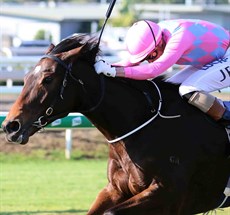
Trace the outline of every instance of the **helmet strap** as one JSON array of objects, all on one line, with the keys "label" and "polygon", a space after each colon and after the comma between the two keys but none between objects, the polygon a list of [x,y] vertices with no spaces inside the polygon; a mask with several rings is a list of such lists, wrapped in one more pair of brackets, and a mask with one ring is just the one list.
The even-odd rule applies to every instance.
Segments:
[{"label": "helmet strap", "polygon": [[149,23],[147,22],[149,21],[143,20],[146,22],[150,29],[155,43],[155,48],[157,44],[156,45],[156,40],[155,35]]}]

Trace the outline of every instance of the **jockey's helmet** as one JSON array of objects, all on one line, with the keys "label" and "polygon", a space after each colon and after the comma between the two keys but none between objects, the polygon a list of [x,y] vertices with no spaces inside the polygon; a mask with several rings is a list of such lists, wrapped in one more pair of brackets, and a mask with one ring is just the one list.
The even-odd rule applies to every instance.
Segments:
[{"label": "jockey's helmet", "polygon": [[137,63],[141,61],[157,46],[160,41],[162,37],[162,33],[160,27],[155,23],[151,21],[145,20],[141,21],[139,21],[133,24],[128,31],[125,40],[126,48],[130,55],[129,59],[130,63]]}]

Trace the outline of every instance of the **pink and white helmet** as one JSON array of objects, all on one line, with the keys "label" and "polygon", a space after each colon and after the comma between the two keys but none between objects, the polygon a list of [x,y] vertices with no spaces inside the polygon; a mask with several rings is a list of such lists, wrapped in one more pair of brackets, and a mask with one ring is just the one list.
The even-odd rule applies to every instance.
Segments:
[{"label": "pink and white helmet", "polygon": [[133,24],[131,28],[128,31],[125,40],[127,50],[129,54],[129,55],[128,59],[120,61],[120,62],[113,64],[116,66],[129,66],[138,63],[144,59],[158,44],[160,41],[162,36],[162,32],[159,26],[155,23],[150,21],[144,20],[143,21],[139,21]]}]

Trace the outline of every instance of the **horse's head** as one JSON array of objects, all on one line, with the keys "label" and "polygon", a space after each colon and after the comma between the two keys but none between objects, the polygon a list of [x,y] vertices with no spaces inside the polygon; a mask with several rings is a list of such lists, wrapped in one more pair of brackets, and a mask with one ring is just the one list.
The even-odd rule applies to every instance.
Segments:
[{"label": "horse's head", "polygon": [[95,39],[90,39],[85,41],[87,35],[82,35],[69,38],[59,43],[56,47],[51,44],[46,53],[40,60],[34,68],[34,69],[27,74],[24,79],[24,86],[21,93],[13,105],[2,125],[3,130],[6,132],[7,141],[25,144],[28,142],[30,136],[48,124],[57,119],[66,116],[69,112],[73,112],[78,106],[82,107],[82,100],[67,99],[78,94],[83,96],[85,90],[84,83],[84,78],[90,72],[98,77],[94,70],[93,64],[94,64],[96,55],[98,51],[98,47]]}]

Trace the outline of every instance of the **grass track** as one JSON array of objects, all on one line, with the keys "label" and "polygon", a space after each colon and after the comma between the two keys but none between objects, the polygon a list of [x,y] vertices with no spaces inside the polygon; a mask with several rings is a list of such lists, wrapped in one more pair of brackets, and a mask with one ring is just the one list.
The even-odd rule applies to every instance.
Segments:
[{"label": "grass track", "polygon": [[[63,159],[51,160],[36,158],[17,157],[1,155],[0,172],[0,215],[74,215],[72,214],[81,215],[86,214],[87,209],[88,209],[98,193],[106,184],[106,172],[107,160],[72,160],[68,161]],[[230,209],[228,209],[223,212],[217,210],[217,215],[230,215]]]},{"label": "grass track", "polygon": [[39,215],[58,214],[75,214],[80,215],[85,214],[90,205],[96,196],[99,190],[105,186],[106,182],[106,160],[91,160],[69,161],[64,160],[60,161],[40,160],[23,160],[25,161],[13,162],[1,162],[0,172],[0,215],[14,215],[35,214]]}]

